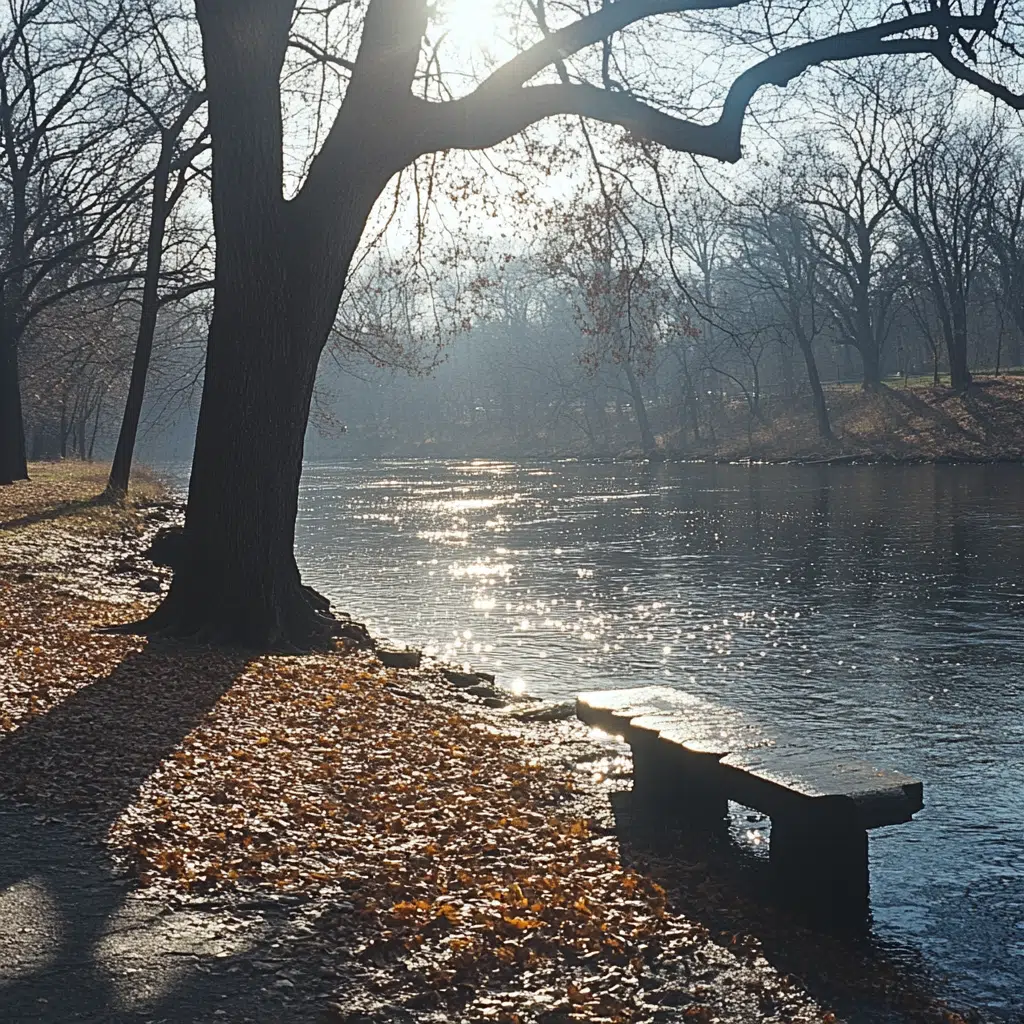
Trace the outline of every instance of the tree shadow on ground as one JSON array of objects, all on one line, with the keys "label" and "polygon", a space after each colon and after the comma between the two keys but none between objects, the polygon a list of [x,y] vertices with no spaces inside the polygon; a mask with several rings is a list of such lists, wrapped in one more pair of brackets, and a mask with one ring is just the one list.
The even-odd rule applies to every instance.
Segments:
[{"label": "tree shadow on ground", "polygon": [[1013,443],[1020,444],[1021,424],[1021,410],[1019,402],[1008,401],[997,394],[993,394],[988,387],[989,382],[979,382],[965,396],[964,401],[972,416],[980,425],[986,442],[998,442],[1000,434],[1011,437]]},{"label": "tree shadow on ground", "polygon": [[[930,422],[937,430],[955,440],[965,440],[981,443],[986,442],[983,434],[970,429],[949,414],[936,406],[925,401],[911,390],[886,389],[886,398],[891,406],[899,406],[908,414],[916,417],[919,421]],[[923,431],[915,430],[919,435]]]},{"label": "tree shadow on ground", "polygon": [[792,977],[815,999],[850,1021],[902,1024],[947,1019],[922,954],[912,948],[880,943],[870,932],[870,918],[860,923],[811,924],[806,914],[786,902],[787,896],[779,892],[767,856],[767,845],[760,845],[761,856],[731,840],[727,821],[696,827],[643,810],[630,791],[612,795],[612,806],[623,863],[664,887],[672,911],[703,925],[717,942],[744,956],[744,937],[756,938],[758,950],[781,975]]},{"label": "tree shadow on ground", "polygon": [[78,514],[90,509],[104,507],[107,503],[102,495],[90,498],[69,501],[6,521],[0,523],[0,532],[11,531],[45,522],[49,522]]},{"label": "tree shadow on ground", "polygon": [[[246,665],[247,657],[197,650],[161,651],[152,647],[130,655],[108,675],[83,687],[47,713],[32,718],[0,742],[0,888],[4,919],[0,934],[0,1003],[5,1021],[112,1021],[124,1019],[123,1004],[110,973],[101,966],[98,951],[121,913],[131,883],[114,877],[103,844],[110,826],[136,797],[140,786],[228,690]],[[121,927],[132,930],[130,914]]]}]

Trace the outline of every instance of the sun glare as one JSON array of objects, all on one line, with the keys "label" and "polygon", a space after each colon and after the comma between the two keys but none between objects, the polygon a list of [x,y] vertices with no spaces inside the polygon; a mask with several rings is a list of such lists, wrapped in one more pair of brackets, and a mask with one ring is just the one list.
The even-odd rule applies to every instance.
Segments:
[{"label": "sun glare", "polygon": [[452,41],[460,47],[484,47],[495,41],[498,25],[497,0],[446,0],[441,6],[444,13],[444,25]]}]

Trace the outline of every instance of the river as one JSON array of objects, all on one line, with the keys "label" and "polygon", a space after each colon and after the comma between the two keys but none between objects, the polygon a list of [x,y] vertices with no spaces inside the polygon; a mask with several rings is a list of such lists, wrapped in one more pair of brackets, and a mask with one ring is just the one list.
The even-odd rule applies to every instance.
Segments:
[{"label": "river", "polygon": [[499,674],[499,682],[543,696],[567,697],[582,689],[663,682],[720,700],[822,745],[852,752],[924,779],[926,807],[911,823],[871,833],[873,929],[879,940],[924,958],[953,994],[1010,1020],[1024,1018],[1024,471],[1017,467],[762,467],[628,464],[368,461],[306,467],[296,549],[306,580],[381,634]]}]

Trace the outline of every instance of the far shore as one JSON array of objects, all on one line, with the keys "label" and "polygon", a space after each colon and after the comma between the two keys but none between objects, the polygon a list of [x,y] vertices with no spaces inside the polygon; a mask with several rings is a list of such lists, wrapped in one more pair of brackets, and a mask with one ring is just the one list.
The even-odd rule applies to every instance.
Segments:
[{"label": "far shore", "polygon": [[1024,463],[1024,379],[1018,376],[978,377],[967,395],[956,394],[947,386],[919,380],[888,383],[871,392],[856,385],[830,386],[826,391],[832,438],[823,439],[817,429],[809,395],[786,398],[774,394],[761,396],[755,414],[743,399],[726,402],[711,425],[683,428],[676,422],[664,422],[657,406],[648,410],[657,447],[645,452],[629,409],[598,439],[563,427],[539,430],[512,440],[496,424],[486,422],[453,424],[447,435],[420,439],[353,424],[342,438],[332,443],[314,443],[309,450],[313,462],[354,457],[535,460],[561,459],[810,465],[977,465]]}]

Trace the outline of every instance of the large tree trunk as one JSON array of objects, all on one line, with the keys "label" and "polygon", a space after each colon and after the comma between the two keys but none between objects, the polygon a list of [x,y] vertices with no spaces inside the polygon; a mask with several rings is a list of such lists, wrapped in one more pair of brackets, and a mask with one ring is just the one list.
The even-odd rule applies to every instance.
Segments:
[{"label": "large tree trunk", "polygon": [[211,330],[185,528],[185,558],[176,570],[170,594],[148,625],[178,636],[192,636],[256,647],[307,646],[330,635],[329,623],[303,590],[292,550],[305,431],[319,350],[309,321],[294,321],[288,305],[280,303],[281,288],[261,274],[266,284],[263,294],[220,294]]},{"label": "large tree trunk", "polygon": [[973,379],[968,364],[968,335],[966,305],[962,308],[953,308],[951,330],[947,337],[947,345],[952,389],[959,394],[965,394],[969,389]]},{"label": "large tree trunk", "polygon": [[204,384],[186,518],[184,548],[168,598],[145,625],[164,634],[271,649],[306,648],[327,642],[339,630],[326,601],[302,586],[293,551],[304,438],[319,356],[334,318],[345,273],[366,216],[349,225],[348,237],[318,238],[301,229],[301,213],[283,203],[251,214],[244,244],[229,236],[219,248],[214,315],[209,336]]},{"label": "large tree trunk", "polygon": [[203,392],[188,500],[182,552],[167,599],[142,626],[147,632],[262,649],[291,650],[325,646],[338,634],[367,639],[358,628],[332,617],[327,600],[302,585],[293,550],[304,441],[319,357],[333,323],[348,268],[371,207],[386,179],[363,180],[350,190],[339,188],[344,200],[340,211],[311,204],[273,202],[270,207],[253,206],[237,230],[224,230],[219,234],[214,315],[209,335]]},{"label": "large tree trunk", "polygon": [[[311,167],[300,196],[288,202],[282,197],[283,161],[279,76],[286,51],[292,4],[274,0],[238,4],[230,0],[196,0],[203,37],[213,158],[213,212],[217,243],[214,306],[184,532],[170,593],[142,628],[167,635],[281,650],[321,646],[350,628],[330,615],[328,601],[302,585],[293,550],[304,441],[318,359],[332,327],[353,255],[373,205],[389,178],[409,160],[381,147],[376,136],[364,135],[358,144],[345,144],[345,125],[330,136]],[[352,122],[365,129],[365,110]]]},{"label": "large tree trunk", "polygon": [[857,307],[856,324],[857,333],[856,346],[860,354],[862,363],[862,388],[866,391],[877,391],[881,384],[880,352],[872,320],[869,294],[866,289],[856,296]]},{"label": "large tree trunk", "polygon": [[8,337],[0,337],[0,484],[9,484],[15,481],[28,479],[27,463],[18,366],[17,348]]},{"label": "large tree trunk", "polygon": [[881,386],[881,370],[878,349],[871,340],[858,349],[860,353],[862,362],[862,389],[869,392],[878,391]]}]

